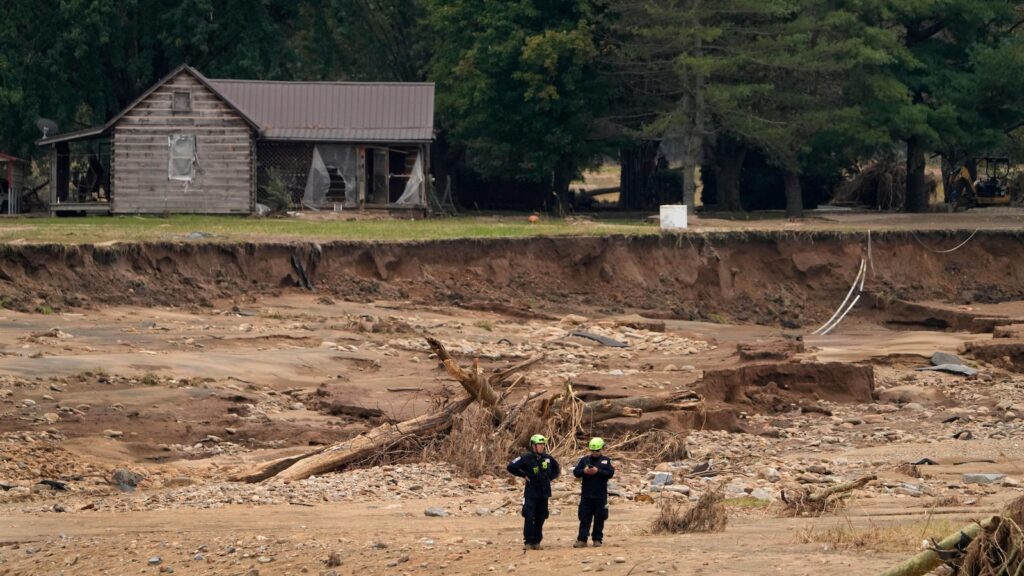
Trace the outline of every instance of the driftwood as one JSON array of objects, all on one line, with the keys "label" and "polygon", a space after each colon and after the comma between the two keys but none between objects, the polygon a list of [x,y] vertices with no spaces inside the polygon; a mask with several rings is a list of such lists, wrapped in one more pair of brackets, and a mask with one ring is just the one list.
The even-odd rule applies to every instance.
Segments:
[{"label": "driftwood", "polygon": [[583,403],[583,420],[589,423],[593,423],[620,417],[640,417],[643,413],[670,410],[692,410],[699,409],[703,404],[701,397],[693,392],[686,391],[667,395],[655,396],[642,396],[612,399],[604,399]]},{"label": "driftwood", "polygon": [[789,495],[784,489],[780,495],[786,507],[785,512],[797,516],[810,513],[815,514],[823,514],[831,508],[838,506],[838,502],[829,498],[839,494],[845,494],[862,487],[876,479],[876,475],[871,474],[850,482],[840,484],[816,491],[808,489],[795,491]]},{"label": "driftwood", "polygon": [[297,480],[332,471],[351,463],[365,459],[409,437],[435,434],[450,427],[454,416],[463,411],[472,403],[472,398],[465,399],[448,405],[439,411],[398,423],[386,423],[346,441],[318,448],[299,455],[261,463],[231,477],[233,481],[254,483],[274,477],[292,480]]},{"label": "driftwood", "polygon": [[259,482],[273,477],[296,480],[336,470],[352,463],[366,460],[411,437],[431,437],[452,428],[456,416],[476,402],[492,416],[496,431],[508,428],[518,418],[532,412],[530,416],[553,422],[561,433],[574,434],[580,422],[592,423],[619,417],[639,417],[645,412],[698,409],[703,403],[700,396],[689,391],[656,396],[644,396],[583,402],[574,395],[571,385],[567,385],[565,394],[558,398],[543,398],[545,391],[529,392],[513,406],[504,405],[511,391],[524,379],[519,375],[500,396],[495,390],[516,373],[542,360],[541,356],[531,358],[485,377],[477,360],[469,370],[462,368],[437,339],[427,338],[428,343],[450,376],[459,382],[468,395],[463,399],[449,404],[435,412],[397,423],[387,423],[346,441],[314,449],[305,453],[259,464],[232,477],[234,481]]},{"label": "driftwood", "polygon": [[955,551],[964,547],[966,543],[970,543],[986,528],[992,523],[994,516],[988,518],[980,523],[976,522],[963,527],[960,531],[948,536],[931,548],[920,553],[898,565],[882,573],[881,576],[923,576],[941,565],[944,561],[939,551]]},{"label": "driftwood", "polygon": [[451,427],[453,417],[467,408],[473,402],[468,398],[448,405],[440,411],[422,416],[396,424],[385,424],[349,440],[339,443],[299,461],[278,473],[277,477],[289,480],[300,480],[310,476],[332,471],[354,462],[365,459],[407,438],[433,435]]}]

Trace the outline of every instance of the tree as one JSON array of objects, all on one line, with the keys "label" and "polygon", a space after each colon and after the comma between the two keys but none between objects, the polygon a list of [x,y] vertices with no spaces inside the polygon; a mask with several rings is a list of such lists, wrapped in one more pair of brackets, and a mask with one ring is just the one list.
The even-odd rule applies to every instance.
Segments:
[{"label": "tree", "polygon": [[463,147],[467,164],[485,177],[514,179],[525,182],[548,183],[555,192],[564,192],[572,178],[593,155],[597,144],[590,138],[594,120],[605,103],[604,87],[595,65],[600,48],[595,38],[602,23],[603,6],[596,0],[574,0],[550,3],[541,0],[431,0],[428,10],[430,29],[434,39],[430,78],[436,82],[438,118],[455,145]]},{"label": "tree", "polygon": [[39,116],[53,117],[65,131],[105,122],[177,65],[188,62],[211,77],[286,78],[291,59],[285,46],[285,24],[293,19],[293,4],[284,0],[268,0],[257,3],[241,0],[68,0],[58,3],[14,0],[5,4],[6,24],[0,32],[0,74],[4,80],[0,92],[0,146],[26,155],[33,150],[32,142],[40,136],[34,125]]},{"label": "tree", "polygon": [[[898,30],[903,50],[890,67],[892,81],[877,86],[881,99],[869,103],[873,124],[888,127],[891,137],[906,143],[907,185],[904,210],[911,212],[927,211],[928,200],[925,176],[925,155],[931,149],[955,156],[962,156],[986,147],[1002,144],[1004,132],[1024,118],[1024,77],[1020,76],[1021,37],[1014,31],[1019,21],[1019,5],[1001,0],[903,0],[896,2],[877,1],[864,3],[863,18],[874,25]],[[900,92],[901,98],[891,97]]]},{"label": "tree", "polygon": [[814,139],[839,125],[853,125],[852,118],[861,116],[858,103],[847,95],[848,79],[888,63],[887,44],[893,36],[872,30],[839,3],[826,0],[724,0],[712,3],[701,0],[652,0],[625,10],[623,19],[630,34],[626,46],[625,70],[632,73],[635,89],[656,111],[643,128],[653,135],[680,132],[692,139],[706,139],[716,177],[719,205],[728,210],[740,210],[739,173],[748,147],[760,147],[783,169],[788,215],[799,215],[803,209],[800,186],[801,158]]},{"label": "tree", "polygon": [[425,80],[430,48],[424,29],[426,0],[330,0],[326,2],[305,0],[299,4],[288,43],[295,56],[295,64],[291,71],[293,78],[330,80],[401,81],[409,82]]}]

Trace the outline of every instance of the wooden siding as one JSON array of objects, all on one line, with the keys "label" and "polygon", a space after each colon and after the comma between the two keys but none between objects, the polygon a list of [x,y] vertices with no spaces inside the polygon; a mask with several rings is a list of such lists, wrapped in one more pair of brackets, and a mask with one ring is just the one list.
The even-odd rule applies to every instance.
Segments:
[{"label": "wooden siding", "polygon": [[[113,149],[113,213],[250,213],[255,205],[253,169],[253,130],[239,115],[187,72],[182,71],[157,89],[122,117],[114,126]],[[198,160],[196,175],[192,182],[173,181],[168,179],[169,148],[168,137],[176,134],[195,135]],[[191,95],[191,111],[171,111],[174,91],[189,91]]]}]

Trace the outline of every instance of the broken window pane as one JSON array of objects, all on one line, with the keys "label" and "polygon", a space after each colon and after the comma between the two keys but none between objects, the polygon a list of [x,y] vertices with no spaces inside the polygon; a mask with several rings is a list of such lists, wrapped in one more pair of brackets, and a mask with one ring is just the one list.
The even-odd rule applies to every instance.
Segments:
[{"label": "broken window pane", "polygon": [[192,135],[175,135],[169,137],[170,156],[168,174],[169,180],[186,181],[192,181],[195,176],[195,167],[197,163],[196,146],[196,137]]}]

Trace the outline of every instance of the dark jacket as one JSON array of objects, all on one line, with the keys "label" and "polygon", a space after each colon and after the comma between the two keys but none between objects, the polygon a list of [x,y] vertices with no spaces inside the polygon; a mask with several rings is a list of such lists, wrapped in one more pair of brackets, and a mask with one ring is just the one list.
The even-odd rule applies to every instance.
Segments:
[{"label": "dark jacket", "polygon": [[525,478],[526,482],[524,496],[528,498],[549,498],[551,494],[551,481],[558,477],[560,473],[560,467],[557,461],[548,454],[538,454],[531,452],[518,457],[508,464],[507,469],[512,475]]},{"label": "dark jacket", "polygon": [[[580,459],[573,471],[574,476],[582,479],[581,497],[586,498],[607,499],[607,483],[614,475],[615,471],[610,458],[606,456],[595,457],[588,455]],[[592,475],[584,475],[584,470],[588,465],[597,468],[597,473]]]}]

